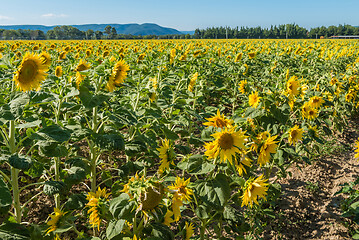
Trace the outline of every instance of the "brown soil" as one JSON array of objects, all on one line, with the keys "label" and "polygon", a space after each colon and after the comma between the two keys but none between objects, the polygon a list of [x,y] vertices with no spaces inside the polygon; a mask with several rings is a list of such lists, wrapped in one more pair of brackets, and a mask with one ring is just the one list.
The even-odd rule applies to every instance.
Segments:
[{"label": "brown soil", "polygon": [[327,156],[322,156],[310,165],[306,164],[299,164],[288,169],[290,173],[288,177],[279,181],[282,187],[282,195],[278,202],[278,207],[276,210],[276,219],[269,224],[263,235],[263,239],[323,239],[327,240],[336,239],[351,239],[351,235],[348,229],[345,225],[349,220],[341,217],[341,203],[347,196],[335,193],[341,189],[341,184],[355,181],[359,176],[359,163],[354,157],[354,143],[359,135],[357,130],[359,121],[350,122],[350,127],[341,135],[337,138],[333,148],[342,146],[341,151]]}]

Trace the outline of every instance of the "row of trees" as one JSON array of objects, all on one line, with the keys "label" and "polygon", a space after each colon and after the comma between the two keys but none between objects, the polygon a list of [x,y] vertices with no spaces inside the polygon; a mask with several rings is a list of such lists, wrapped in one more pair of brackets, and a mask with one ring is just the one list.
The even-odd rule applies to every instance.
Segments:
[{"label": "row of trees", "polygon": [[45,33],[40,30],[10,30],[0,29],[0,40],[14,40],[18,39],[29,40],[43,40],[47,39],[68,40],[88,40],[111,39],[179,39],[192,38],[192,36],[188,34],[168,35],[144,35],[118,34],[115,28],[110,26],[106,26],[103,32],[90,29],[86,31],[82,31],[74,27],[70,26],[57,26],[50,30]]},{"label": "row of trees", "polygon": [[54,39],[63,40],[72,39],[76,40],[88,39],[86,40],[107,39],[187,39],[191,38],[198,39],[223,39],[227,38],[234,39],[244,39],[248,38],[253,39],[263,38],[272,39],[283,39],[287,38],[291,39],[318,38],[322,37],[327,38],[331,36],[342,35],[359,35],[359,27],[355,27],[350,25],[344,25],[312,28],[308,30],[295,24],[284,24],[286,25],[272,26],[270,28],[252,27],[238,27],[234,28],[224,27],[215,27],[204,29],[196,29],[193,35],[186,34],[172,35],[143,35],[118,34],[115,28],[108,26],[103,31],[95,31],[91,29],[83,31],[71,26],[57,26],[46,33],[40,30],[8,30],[0,29],[0,39],[9,40],[15,39],[34,40]]},{"label": "row of trees", "polygon": [[288,38],[292,39],[317,38],[323,37],[326,38],[333,36],[342,35],[359,35],[359,27],[355,27],[350,25],[344,25],[312,28],[308,30],[295,24],[284,24],[286,25],[272,26],[270,28],[252,27],[231,28],[227,27],[215,27],[199,30],[201,29],[196,29],[194,34],[194,38],[201,39],[199,38],[207,39],[236,38],[240,39],[247,38],[256,39],[260,38],[277,39],[283,39]]}]

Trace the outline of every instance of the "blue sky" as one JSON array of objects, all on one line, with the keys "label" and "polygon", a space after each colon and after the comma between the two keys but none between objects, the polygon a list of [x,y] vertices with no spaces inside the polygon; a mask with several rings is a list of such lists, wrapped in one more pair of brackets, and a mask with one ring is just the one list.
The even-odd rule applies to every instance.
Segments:
[{"label": "blue sky", "polygon": [[169,27],[184,31],[217,26],[226,26],[271,27],[269,26],[289,23],[295,23],[306,28],[344,24],[359,26],[359,0],[296,0],[236,0],[183,0],[179,1],[161,0],[117,0],[59,0],[55,1],[47,0],[0,0],[0,25],[25,24],[58,25],[97,23],[107,24],[112,23],[155,23],[165,27]]}]

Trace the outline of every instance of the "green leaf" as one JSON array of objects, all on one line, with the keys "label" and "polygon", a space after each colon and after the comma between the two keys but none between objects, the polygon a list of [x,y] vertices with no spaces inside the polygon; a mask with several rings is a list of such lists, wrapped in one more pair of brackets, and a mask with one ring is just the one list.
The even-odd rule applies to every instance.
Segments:
[{"label": "green leaf", "polygon": [[61,226],[57,227],[57,229],[53,232],[56,233],[63,233],[68,231],[72,229],[73,227],[72,225],[68,224]]},{"label": "green leaf", "polygon": [[26,93],[20,92],[16,92],[15,98],[9,103],[11,113],[17,118],[18,118],[22,115],[24,106],[26,106],[27,105],[29,101],[29,97]]},{"label": "green leaf", "polygon": [[194,155],[188,158],[188,160],[184,162],[180,162],[178,165],[178,167],[182,170],[187,170],[188,173],[196,175],[201,174],[206,174],[214,170],[216,166],[216,165],[206,161],[207,160],[204,160],[203,156],[198,154],[199,155]]},{"label": "green leaf", "polygon": [[0,120],[2,123],[2,124],[6,123],[6,122],[11,120],[15,120],[15,118],[13,114],[12,115],[11,111],[7,110],[3,110],[3,107],[0,112]]},{"label": "green leaf", "polygon": [[116,219],[124,219],[130,221],[134,215],[135,203],[134,201],[130,201],[130,196],[126,193],[122,193],[121,195],[111,200],[109,208],[109,210]]},{"label": "green leaf", "polygon": [[42,120],[37,120],[30,122],[17,125],[16,128],[24,129],[27,128],[35,127],[39,126],[42,122]]},{"label": "green leaf", "polygon": [[65,185],[64,182],[58,181],[48,181],[44,183],[44,185],[43,190],[46,195],[50,195],[51,196],[60,193],[65,189]]},{"label": "green leaf", "polygon": [[0,226],[0,239],[5,240],[30,240],[30,232],[23,226],[17,223],[12,223],[8,222],[1,225]]},{"label": "green leaf", "polygon": [[0,214],[4,214],[8,212],[10,210],[12,202],[12,196],[10,191],[8,187],[3,180],[1,176],[0,179]]},{"label": "green leaf", "polygon": [[201,199],[206,203],[217,208],[222,209],[225,205],[230,197],[230,193],[231,193],[229,184],[225,175],[223,174],[217,174],[217,175],[214,180],[203,181],[198,184],[196,188],[197,191]]},{"label": "green leaf", "polygon": [[84,169],[80,167],[74,166],[69,169],[65,170],[67,171],[67,175],[64,181],[65,181],[66,184],[71,185],[77,184],[81,182],[86,178],[86,173],[85,169]]},{"label": "green leaf", "polygon": [[168,127],[163,126],[162,129],[167,139],[176,140],[180,137],[174,132],[167,128]]},{"label": "green leaf", "polygon": [[111,151],[116,150],[120,151],[125,149],[125,146],[123,137],[119,134],[94,134],[93,138],[96,145],[98,146],[102,149]]},{"label": "green leaf", "polygon": [[68,210],[80,210],[84,208],[88,202],[85,195],[83,194],[72,194],[65,203],[64,206],[65,209]]},{"label": "green leaf", "polygon": [[47,157],[66,157],[68,153],[67,148],[64,146],[60,145],[56,142],[48,141],[42,141],[38,142],[38,144],[40,146],[40,150],[41,154]]},{"label": "green leaf", "polygon": [[96,95],[92,94],[86,86],[82,85],[79,90],[80,90],[80,92],[79,97],[82,103],[85,107],[86,108],[91,109],[95,107],[100,105],[110,97],[104,94],[98,94]]},{"label": "green leaf", "polygon": [[172,230],[167,226],[163,224],[159,223],[152,223],[151,226],[152,226],[152,230],[151,235],[154,237],[158,237],[156,238],[170,240],[174,239],[174,234]]},{"label": "green leaf", "polygon": [[116,239],[123,239],[121,238],[120,237],[121,233],[125,224],[126,220],[121,219],[119,220],[112,220],[110,221],[108,226],[106,230],[106,236],[109,240]]},{"label": "green leaf", "polygon": [[10,156],[9,160],[9,164],[13,167],[17,169],[26,170],[30,169],[31,165],[32,165],[32,161],[30,157],[28,156],[22,155],[18,155],[17,153]]},{"label": "green leaf", "polygon": [[71,134],[69,130],[63,128],[58,125],[54,124],[43,128],[41,129],[37,132],[31,135],[31,138],[34,139],[45,141],[51,141],[61,143],[69,140],[71,136]]}]

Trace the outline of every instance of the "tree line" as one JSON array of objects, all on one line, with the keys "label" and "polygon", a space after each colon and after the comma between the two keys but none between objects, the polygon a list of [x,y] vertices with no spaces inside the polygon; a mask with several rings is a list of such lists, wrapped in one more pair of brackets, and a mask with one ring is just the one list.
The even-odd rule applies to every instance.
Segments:
[{"label": "tree line", "polygon": [[194,34],[194,38],[211,39],[223,39],[227,38],[234,39],[246,39],[244,38],[255,39],[261,38],[270,39],[305,39],[328,38],[332,36],[345,35],[349,36],[355,35],[359,35],[359,27],[355,27],[350,25],[345,25],[333,26],[325,27],[325,26],[308,29],[301,27],[296,24],[285,24],[277,26],[271,26],[270,28],[252,27],[238,27],[234,28],[224,27],[215,27],[204,29],[196,29]]},{"label": "tree line", "polygon": [[164,35],[144,35],[118,34],[115,28],[109,25],[105,27],[104,31],[95,31],[91,29],[83,31],[71,26],[57,26],[45,33],[40,30],[25,30],[21,29],[15,30],[10,30],[0,29],[0,39],[5,40],[14,40],[18,39],[29,40],[43,40],[47,39],[66,40],[88,40],[111,39],[194,39],[250,39],[258,39],[262,38],[269,39],[305,39],[326,38],[339,35],[359,35],[359,27],[355,27],[350,25],[342,25],[325,27],[325,26],[308,29],[301,27],[296,24],[282,24],[284,25],[272,26],[270,28],[254,27],[237,27],[233,28],[227,27],[213,27],[205,29],[196,29],[193,35],[186,34]]}]

